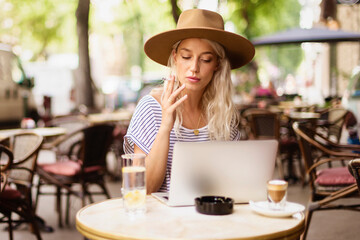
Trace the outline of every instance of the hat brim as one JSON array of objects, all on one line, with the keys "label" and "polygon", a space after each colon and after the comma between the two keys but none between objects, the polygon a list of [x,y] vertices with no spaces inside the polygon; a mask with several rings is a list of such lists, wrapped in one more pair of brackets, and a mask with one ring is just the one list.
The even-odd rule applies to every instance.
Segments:
[{"label": "hat brim", "polygon": [[178,41],[189,38],[203,38],[217,42],[223,46],[231,65],[231,69],[236,69],[250,62],[255,54],[255,49],[252,43],[245,38],[237,34],[222,30],[219,30],[211,28],[186,28],[182,29],[177,29],[163,32],[154,36],[147,40],[144,46],[144,50],[148,57],[160,64],[167,66],[169,57],[171,53],[172,47]]}]

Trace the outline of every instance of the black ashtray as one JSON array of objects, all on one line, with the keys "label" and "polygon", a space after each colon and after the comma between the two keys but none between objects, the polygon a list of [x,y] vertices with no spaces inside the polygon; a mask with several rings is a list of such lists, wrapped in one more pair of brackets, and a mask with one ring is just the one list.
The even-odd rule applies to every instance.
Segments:
[{"label": "black ashtray", "polygon": [[231,214],[233,211],[233,206],[234,202],[233,199],[220,196],[203,196],[201,197],[195,198],[195,201],[196,211],[203,214],[212,215],[224,215]]}]

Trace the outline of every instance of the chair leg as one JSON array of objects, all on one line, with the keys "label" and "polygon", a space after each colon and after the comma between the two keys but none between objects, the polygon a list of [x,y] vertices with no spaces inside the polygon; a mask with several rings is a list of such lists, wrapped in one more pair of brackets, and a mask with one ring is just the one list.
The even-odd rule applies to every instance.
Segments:
[{"label": "chair leg", "polygon": [[106,187],[104,182],[102,182],[99,184],[102,189],[104,194],[105,194],[108,199],[110,199],[111,198],[109,193]]},{"label": "chair leg", "polygon": [[82,206],[83,208],[86,204],[86,199],[85,201],[87,194],[89,197],[89,199],[92,204],[92,199],[90,194],[89,193],[87,189],[87,187],[85,183],[81,183],[82,191]]},{"label": "chair leg", "polygon": [[[278,168],[279,176],[281,179],[284,179],[285,175],[284,177],[284,171],[282,161],[280,153],[278,157],[277,155],[276,162]],[[110,198],[109,196],[108,198]]]},{"label": "chair leg", "polygon": [[69,220],[70,204],[70,194],[72,193],[68,192],[67,191],[67,196],[66,207],[66,211],[65,224],[68,225],[69,225]]},{"label": "chair leg", "polygon": [[299,168],[300,174],[302,185],[303,186],[305,186],[307,182],[306,177],[306,172],[304,168],[304,166],[302,160],[302,156],[301,154],[297,149],[296,154],[298,161]]},{"label": "chair leg", "polygon": [[61,202],[61,189],[60,187],[56,187],[56,210],[58,213],[58,225],[61,229],[63,227],[62,223],[62,219]]},{"label": "chair leg", "polygon": [[310,223],[312,217],[313,211],[308,210],[306,213],[305,220],[305,227],[304,232],[301,237],[301,240],[306,240],[307,235]]},{"label": "chair leg", "polygon": [[38,225],[37,218],[36,220],[35,214],[31,213],[29,214],[31,214],[30,221],[31,232],[36,236],[37,240],[42,240],[40,233],[40,231]]},{"label": "chair leg", "polygon": [[41,186],[41,181],[39,177],[37,186],[36,191],[36,193],[34,207],[34,208],[35,213],[37,208],[39,197],[40,193],[41,194],[40,190]]},{"label": "chair leg", "polygon": [[36,237],[37,239],[38,240],[42,240],[39,229],[36,225],[36,222],[31,224],[32,230],[32,231]]},{"label": "chair leg", "polygon": [[13,231],[12,220],[11,211],[8,216],[8,227],[9,239],[12,240],[13,240]]},{"label": "chair leg", "polygon": [[[93,197],[91,193],[87,191],[87,193],[89,200],[90,203],[94,203],[94,201]],[[83,203],[85,204],[87,203]],[[86,205],[84,205],[84,206],[85,206]]]}]

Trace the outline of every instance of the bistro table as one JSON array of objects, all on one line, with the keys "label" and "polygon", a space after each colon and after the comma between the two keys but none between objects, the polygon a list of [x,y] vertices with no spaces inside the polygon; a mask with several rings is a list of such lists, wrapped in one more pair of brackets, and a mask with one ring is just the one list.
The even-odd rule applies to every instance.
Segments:
[{"label": "bistro table", "polygon": [[284,114],[293,120],[298,121],[311,120],[309,121],[315,120],[320,118],[320,113],[308,112],[291,112],[287,114]]},{"label": "bistro table", "polygon": [[35,133],[44,137],[54,137],[66,134],[66,129],[61,127],[39,127],[41,128],[27,129],[18,128],[14,129],[8,129],[0,130],[0,140],[6,138],[15,134],[22,133],[26,133],[28,132]]},{"label": "bistro table", "polygon": [[292,217],[280,218],[275,218],[263,216],[253,212],[248,204],[238,204],[234,205],[234,211],[231,215],[214,216],[201,214],[196,211],[194,206],[186,207],[169,207],[149,195],[146,198],[147,209],[146,215],[135,218],[130,218],[126,215],[123,207],[121,198],[116,198],[103,201],[86,206],[78,211],[76,217],[76,226],[78,231],[87,238],[100,240],[109,239],[113,240],[118,239],[286,239],[299,239],[304,229],[304,215],[302,212],[294,214]]},{"label": "bistro table", "polygon": [[130,120],[132,116],[132,111],[122,110],[121,111],[111,112],[107,112],[90,114],[87,116],[87,120],[92,124],[96,124],[109,122],[113,122],[130,121]]}]

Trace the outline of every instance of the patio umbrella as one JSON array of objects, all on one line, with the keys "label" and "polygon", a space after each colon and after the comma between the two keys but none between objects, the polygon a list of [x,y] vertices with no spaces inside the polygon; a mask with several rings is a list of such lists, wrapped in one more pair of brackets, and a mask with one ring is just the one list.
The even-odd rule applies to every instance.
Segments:
[{"label": "patio umbrella", "polygon": [[306,42],[329,42],[329,43],[333,42],[356,41],[360,41],[360,33],[356,32],[350,32],[339,30],[332,30],[325,28],[313,28],[309,29],[299,28],[295,28],[284,31],[278,32],[274,34],[261,37],[253,39],[252,42],[255,46],[269,45],[292,44]]}]

